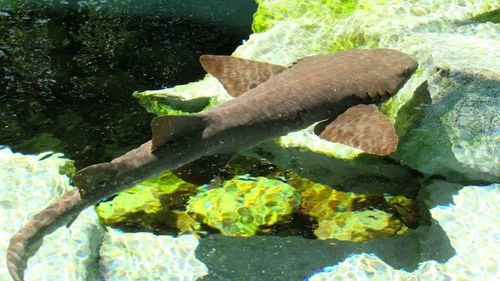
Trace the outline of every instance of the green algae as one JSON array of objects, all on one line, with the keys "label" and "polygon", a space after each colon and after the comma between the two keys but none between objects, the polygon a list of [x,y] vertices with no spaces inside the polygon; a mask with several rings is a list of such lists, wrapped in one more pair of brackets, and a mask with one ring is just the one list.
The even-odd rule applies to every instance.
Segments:
[{"label": "green algae", "polygon": [[198,187],[183,181],[168,171],[158,177],[147,180],[125,191],[121,192],[110,201],[102,202],[97,206],[96,210],[101,220],[104,224],[127,229],[142,229],[153,230],[158,226],[162,227],[175,228],[178,214],[178,210],[182,210],[190,195],[196,194]]},{"label": "green algae", "polygon": [[[289,224],[294,216],[299,215],[309,219],[315,225],[314,232],[318,239],[334,239],[360,242],[394,234],[404,233],[410,227],[416,227],[420,219],[415,202],[402,196],[387,196],[367,195],[338,191],[329,186],[317,183],[289,172],[285,172],[264,162],[257,162],[245,167],[243,161],[241,157],[228,167],[230,174],[251,173],[258,176],[242,175],[226,180],[220,179],[208,185],[199,187],[186,183],[168,172],[157,178],[151,179],[119,194],[110,201],[101,203],[96,209],[103,223],[127,230],[145,230],[161,232],[174,230],[180,234],[185,233],[201,234],[216,230],[227,236],[251,236],[261,233],[270,233],[274,226]],[[307,226],[303,225],[303,231],[308,232]]]},{"label": "green algae", "polygon": [[299,19],[305,17],[315,18],[342,17],[348,16],[357,9],[358,1],[356,0],[322,0],[310,1],[292,0],[284,2],[282,1],[276,1],[256,0],[259,5],[254,17],[252,28],[253,32],[264,32],[272,28],[275,24],[285,20],[290,20]]},{"label": "green algae", "polygon": [[201,192],[190,199],[187,207],[187,211],[200,221],[208,225],[221,231],[222,234],[230,236],[250,236],[254,235],[258,232],[268,232],[270,227],[276,224],[287,221],[300,203],[300,199],[293,187],[283,182],[262,177],[255,178],[247,177],[239,177],[232,180],[225,181],[220,188],[216,188]]},{"label": "green algae", "polygon": [[338,191],[329,186],[317,183],[291,174],[287,182],[295,187],[302,197],[302,203],[298,211],[315,222],[314,234],[319,240],[333,239],[356,242],[362,242],[382,237],[398,234],[402,234],[407,231],[409,227],[417,227],[420,220],[418,208],[415,201],[402,196],[386,197],[374,195],[367,195]]},{"label": "green algae", "polygon": [[190,99],[184,99],[181,97],[168,96],[156,95],[153,93],[146,91],[142,92],[136,92],[132,95],[137,98],[139,102],[147,111],[156,115],[168,115],[189,114],[193,114],[207,109],[214,106],[215,102],[214,98],[206,97],[202,97]]}]

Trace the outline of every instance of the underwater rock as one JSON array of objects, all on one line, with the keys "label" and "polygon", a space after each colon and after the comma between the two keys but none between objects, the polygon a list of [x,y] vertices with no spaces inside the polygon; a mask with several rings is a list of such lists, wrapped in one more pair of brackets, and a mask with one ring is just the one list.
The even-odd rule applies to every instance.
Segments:
[{"label": "underwater rock", "polygon": [[437,202],[444,203],[442,193],[439,189],[439,185],[446,185],[448,190],[458,192],[453,197],[453,204],[439,205],[431,209],[432,218],[436,220],[445,231],[456,253],[453,257],[446,261],[441,263],[432,260],[421,263],[416,271],[410,272],[394,269],[375,255],[370,255],[365,253],[352,256],[333,266],[327,267],[321,272],[310,277],[308,281],[337,280],[371,280],[375,279],[386,280],[454,280],[458,279],[469,280],[496,280],[499,273],[500,259],[496,250],[500,237],[498,213],[500,204],[500,184],[495,184],[488,186],[467,186],[460,189],[451,188],[449,183],[438,181],[427,185],[424,190],[427,195],[436,192],[440,192],[439,200],[426,201],[432,208]]},{"label": "underwater rock", "polygon": [[[500,34],[493,35],[491,30],[498,30],[498,25],[489,23],[463,26],[454,33],[441,34],[417,33],[409,35],[395,46],[413,52],[420,62],[421,74],[416,80],[426,80],[422,94],[427,96],[425,103],[420,105],[422,111],[421,118],[411,126],[396,115],[397,125],[409,127],[401,141],[397,152],[392,156],[397,160],[428,175],[437,174],[444,176],[451,181],[496,182],[500,181],[500,120],[500,60],[500,50],[498,46],[500,42]],[[402,108],[402,116],[406,114]]]},{"label": "underwater rock", "polygon": [[[61,154],[46,153],[37,155],[25,155],[12,152],[9,148],[0,148],[0,214],[2,229],[0,263],[5,264],[5,253],[10,238],[14,231],[18,230],[31,216],[47,206],[47,203],[59,198],[62,193],[70,189],[68,177],[59,173],[67,171],[72,161],[62,158]],[[97,216],[93,208],[88,208],[74,221],[70,228],[62,227],[44,238],[44,242],[39,251],[30,259],[25,275],[25,280],[40,280],[41,275],[47,280],[65,280],[72,281],[99,280],[100,276],[96,260],[104,232],[98,221]],[[6,267],[2,266],[0,270],[0,280],[11,280]]]},{"label": "underwater rock", "polygon": [[354,212],[346,212],[338,213],[330,217],[318,220],[318,225],[314,232],[314,233],[319,240],[334,239],[345,241],[361,242],[385,236],[391,236],[401,231],[404,232],[404,226],[399,220],[392,215],[383,211],[374,209]]},{"label": "underwater rock", "polygon": [[221,187],[212,189],[199,193],[188,201],[187,212],[192,215],[195,219],[221,231],[222,234],[230,236],[251,236],[258,232],[268,232],[270,227],[281,222],[285,222],[298,207],[300,203],[300,197],[293,187],[283,182],[262,177],[255,178],[247,177],[238,177],[240,178],[225,181]]},{"label": "underwater rock", "polygon": [[288,183],[296,187],[302,197],[302,203],[299,210],[302,214],[318,222],[313,234],[320,240],[333,239],[345,241],[362,242],[381,237],[405,233],[408,228],[406,224],[416,228],[420,220],[419,211],[414,201],[401,196],[384,198],[383,196],[371,196],[337,191],[328,186],[319,184],[300,177],[292,176]]},{"label": "underwater rock", "polygon": [[119,228],[123,230],[134,231],[138,230],[145,231],[156,231],[162,228],[177,228],[176,222],[179,214],[177,210],[183,210],[185,205],[190,197],[198,192],[198,186],[183,181],[177,177],[172,172],[168,171],[159,176],[145,181],[137,185],[132,188],[119,193],[115,197],[108,201],[100,203],[97,208],[98,215],[104,224]]},{"label": "underwater rock", "polygon": [[[404,233],[410,227],[415,228],[420,222],[419,210],[414,200],[399,196],[365,195],[338,191],[328,186],[316,183],[292,173],[281,171],[275,168],[262,171],[257,162],[251,167],[244,166],[243,157],[230,162],[226,172],[233,174],[252,172],[261,175],[252,177],[248,174],[225,181],[219,180],[207,185],[200,187],[184,182],[170,172],[165,172],[162,176],[148,180],[128,190],[119,193],[108,201],[100,203],[97,209],[99,217],[104,224],[126,231],[152,231],[156,233],[187,233],[198,234],[205,233],[209,229],[202,230],[202,223],[216,229],[229,236],[252,236],[258,232],[263,233],[269,232],[272,226],[281,225],[281,230],[287,231],[284,225],[292,215],[298,215],[316,225],[314,233],[318,239],[333,239],[361,242],[376,238]],[[294,231],[307,233],[311,231],[308,225],[291,226]]]},{"label": "underwater rock", "polygon": [[105,281],[166,280],[191,281],[200,278],[208,273],[207,267],[195,257],[194,251],[198,245],[197,239],[192,235],[183,235],[176,238],[170,236],[158,235],[154,235],[150,233],[125,233],[111,229],[105,235],[104,241],[100,249],[100,258],[99,265]]}]

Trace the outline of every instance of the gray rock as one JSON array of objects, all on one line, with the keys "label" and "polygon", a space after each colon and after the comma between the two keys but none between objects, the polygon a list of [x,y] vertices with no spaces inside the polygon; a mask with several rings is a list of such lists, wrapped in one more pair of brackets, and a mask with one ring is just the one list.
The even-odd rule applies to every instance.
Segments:
[{"label": "gray rock", "polygon": [[[427,102],[422,104],[421,119],[411,126],[402,139],[397,152],[393,157],[399,161],[428,175],[437,174],[444,176],[449,180],[457,182],[463,181],[476,182],[498,182],[500,178],[500,62],[499,34],[493,40],[490,28],[495,28],[490,24],[461,27],[463,33],[435,34],[410,34],[396,46],[405,49],[412,50],[421,63],[421,76],[414,80],[427,80],[426,90]],[[485,33],[483,37],[480,33],[471,34],[466,31],[474,30]]]}]

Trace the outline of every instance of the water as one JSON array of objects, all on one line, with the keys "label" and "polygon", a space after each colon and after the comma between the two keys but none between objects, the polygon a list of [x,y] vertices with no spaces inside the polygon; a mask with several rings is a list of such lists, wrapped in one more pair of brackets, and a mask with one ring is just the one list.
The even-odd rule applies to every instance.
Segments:
[{"label": "water", "polygon": [[201,79],[205,74],[198,61],[200,54],[229,54],[248,37],[255,4],[241,4],[233,10],[214,9],[202,1],[117,1],[0,1],[0,89],[0,143],[24,153],[38,153],[49,150],[63,153],[75,160],[78,168],[114,158],[150,139],[149,123],[152,117],[137,102],[132,96],[132,92],[150,89],[157,89]]}]

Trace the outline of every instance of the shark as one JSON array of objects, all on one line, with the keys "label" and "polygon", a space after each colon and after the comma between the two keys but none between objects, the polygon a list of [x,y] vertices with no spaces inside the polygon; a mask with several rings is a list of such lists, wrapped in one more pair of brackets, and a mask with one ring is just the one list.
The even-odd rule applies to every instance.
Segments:
[{"label": "shark", "polygon": [[189,115],[172,115],[158,116],[151,121],[152,139],[138,147],[108,162],[91,165],[76,172],[71,180],[76,188],[65,193],[57,200],[35,215],[11,237],[7,252],[7,267],[14,281],[23,281],[28,259],[36,253],[45,236],[62,226],[69,225],[83,210],[114,194],[148,179],[159,175],[166,170],[181,170],[196,174],[207,172],[195,163],[214,163],[209,166],[221,167],[237,152],[274,138],[314,125],[314,132],[323,140],[342,143],[362,150],[367,153],[383,156],[394,152],[397,147],[398,139],[392,122],[375,106],[395,95],[417,69],[418,63],[410,56],[394,49],[350,49],[328,54],[305,57],[288,66],[279,65],[229,56],[205,55],[200,57],[201,66],[219,81],[233,99],[202,112]]}]

